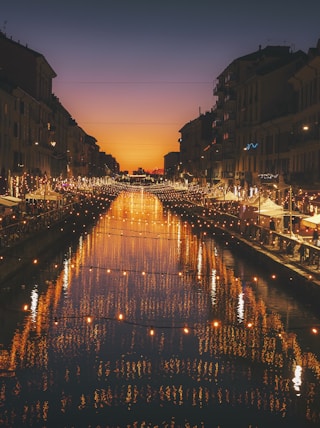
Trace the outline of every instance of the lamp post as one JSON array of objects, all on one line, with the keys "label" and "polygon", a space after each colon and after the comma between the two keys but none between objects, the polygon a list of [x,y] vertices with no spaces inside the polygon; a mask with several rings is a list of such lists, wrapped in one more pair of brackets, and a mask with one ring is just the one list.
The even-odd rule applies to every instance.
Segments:
[{"label": "lamp post", "polygon": [[292,187],[290,184],[289,189],[289,222],[290,234],[291,236],[293,232],[292,229]]},{"label": "lamp post", "polygon": [[258,224],[260,227],[260,217],[261,203],[261,199],[260,190],[259,188],[258,199]]}]

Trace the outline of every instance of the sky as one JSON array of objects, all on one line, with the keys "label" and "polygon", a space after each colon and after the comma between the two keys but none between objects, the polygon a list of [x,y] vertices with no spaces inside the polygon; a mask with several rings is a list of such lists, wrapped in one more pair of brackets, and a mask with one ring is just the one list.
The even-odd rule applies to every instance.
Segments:
[{"label": "sky", "polygon": [[270,0],[266,2],[246,0],[230,0],[226,2],[214,0],[113,0],[0,0],[0,30],[13,39],[42,54],[57,74],[53,81],[53,92],[82,129],[97,140],[100,150],[112,155],[119,162],[121,170],[133,171],[140,167],[148,171],[163,167],[164,157],[168,152],[179,151],[179,131],[185,124],[214,107],[215,101],[213,90],[218,76],[234,59],[270,45],[289,45],[293,51],[300,50],[307,52],[309,48],[316,46],[320,35],[320,0],[314,0]]}]

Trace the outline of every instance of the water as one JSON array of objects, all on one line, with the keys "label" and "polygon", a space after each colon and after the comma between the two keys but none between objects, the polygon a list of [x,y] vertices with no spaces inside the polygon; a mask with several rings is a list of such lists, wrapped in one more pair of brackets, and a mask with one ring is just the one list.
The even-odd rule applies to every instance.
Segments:
[{"label": "water", "polygon": [[[197,233],[184,221],[164,209],[157,198],[137,188],[136,192],[120,194],[94,228],[83,234],[79,240],[48,262],[44,269],[1,291],[0,371],[0,424],[5,427],[127,427],[226,427],[319,426],[319,338],[311,333],[311,327],[319,323],[315,315],[285,290],[258,273],[255,265],[232,254],[227,247],[206,235]],[[22,310],[24,304],[28,304],[27,312]]]}]

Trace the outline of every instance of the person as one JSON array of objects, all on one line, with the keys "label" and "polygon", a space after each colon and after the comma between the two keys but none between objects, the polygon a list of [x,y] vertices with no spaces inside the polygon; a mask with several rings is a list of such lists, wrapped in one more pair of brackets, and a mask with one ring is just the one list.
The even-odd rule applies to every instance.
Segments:
[{"label": "person", "polygon": [[271,218],[270,221],[270,230],[275,231],[275,223],[273,218]]},{"label": "person", "polygon": [[305,246],[302,244],[301,244],[298,250],[300,257],[300,263],[303,263],[305,259]]},{"label": "person", "polygon": [[317,245],[318,243],[319,235],[318,230],[316,227],[313,232],[312,241],[314,245]]}]

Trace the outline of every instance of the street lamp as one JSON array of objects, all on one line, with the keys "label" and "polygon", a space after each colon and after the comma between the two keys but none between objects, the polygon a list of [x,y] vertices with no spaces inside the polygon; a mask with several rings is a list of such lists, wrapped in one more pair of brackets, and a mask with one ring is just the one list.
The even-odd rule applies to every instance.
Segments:
[{"label": "street lamp", "polygon": [[260,190],[259,188],[258,199],[258,224],[260,227],[260,217],[261,205],[261,201]]},{"label": "street lamp", "polygon": [[290,233],[292,236],[293,231],[292,226],[292,187],[290,184],[289,189],[289,221]]}]

